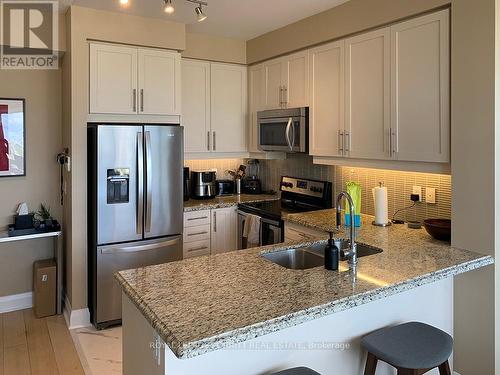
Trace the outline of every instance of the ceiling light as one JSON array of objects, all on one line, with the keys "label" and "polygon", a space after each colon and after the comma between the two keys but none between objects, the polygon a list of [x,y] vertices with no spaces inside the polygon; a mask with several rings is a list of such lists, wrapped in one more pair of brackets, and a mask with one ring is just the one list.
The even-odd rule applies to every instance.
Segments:
[{"label": "ceiling light", "polygon": [[207,17],[203,12],[202,10],[201,3],[199,6],[195,8],[195,11],[197,15],[197,21],[200,22],[204,21]]},{"label": "ceiling light", "polygon": [[129,1],[130,0],[119,0],[120,4],[123,5],[127,5]]},{"label": "ceiling light", "polygon": [[172,3],[172,0],[165,0],[164,12],[168,14],[170,14],[174,13],[175,9]]}]

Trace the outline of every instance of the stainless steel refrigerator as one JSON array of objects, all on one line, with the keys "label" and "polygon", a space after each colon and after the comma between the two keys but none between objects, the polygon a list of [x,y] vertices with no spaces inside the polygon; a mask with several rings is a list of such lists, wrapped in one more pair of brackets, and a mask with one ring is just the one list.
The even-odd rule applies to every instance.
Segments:
[{"label": "stainless steel refrigerator", "polygon": [[89,124],[88,130],[88,299],[91,321],[98,329],[121,323],[121,290],[113,276],[116,271],[175,261],[182,259],[183,201],[183,128],[178,125],[145,125]]}]

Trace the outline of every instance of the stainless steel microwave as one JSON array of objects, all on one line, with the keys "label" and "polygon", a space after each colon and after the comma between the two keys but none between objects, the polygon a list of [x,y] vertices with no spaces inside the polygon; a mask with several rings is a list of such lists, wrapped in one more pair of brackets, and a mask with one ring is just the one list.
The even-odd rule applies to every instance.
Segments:
[{"label": "stainless steel microwave", "polygon": [[282,151],[294,153],[304,153],[308,152],[308,120],[309,112],[307,107],[298,108],[284,109],[261,111],[257,113],[258,136],[259,142],[259,149],[263,151]]}]

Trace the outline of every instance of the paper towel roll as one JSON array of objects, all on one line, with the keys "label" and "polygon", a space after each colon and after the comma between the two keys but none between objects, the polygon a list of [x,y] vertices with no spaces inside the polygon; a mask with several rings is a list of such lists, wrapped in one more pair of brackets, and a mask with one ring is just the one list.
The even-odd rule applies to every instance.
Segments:
[{"label": "paper towel roll", "polygon": [[375,215],[375,224],[386,224],[389,222],[388,217],[388,201],[387,188],[383,186],[375,187],[372,191],[374,201]]}]

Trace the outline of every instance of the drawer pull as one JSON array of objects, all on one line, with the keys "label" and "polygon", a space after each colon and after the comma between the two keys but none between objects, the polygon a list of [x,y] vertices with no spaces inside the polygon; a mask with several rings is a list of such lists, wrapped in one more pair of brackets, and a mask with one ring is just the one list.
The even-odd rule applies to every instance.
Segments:
[{"label": "drawer pull", "polygon": [[193,236],[207,234],[209,233],[206,231],[202,232],[190,233],[186,235],[188,236]]},{"label": "drawer pull", "polygon": [[204,247],[200,247],[186,250],[189,252],[193,252],[196,251],[205,250],[209,248],[206,246],[202,246]]},{"label": "drawer pull", "polygon": [[208,219],[208,216],[203,216],[205,217],[188,218],[187,221],[193,221],[197,220]]}]

